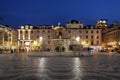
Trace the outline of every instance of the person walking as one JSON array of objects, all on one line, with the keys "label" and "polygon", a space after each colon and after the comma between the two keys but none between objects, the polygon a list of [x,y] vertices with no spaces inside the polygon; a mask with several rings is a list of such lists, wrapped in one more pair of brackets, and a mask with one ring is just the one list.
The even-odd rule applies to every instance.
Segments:
[{"label": "person walking", "polygon": [[90,57],[91,55],[91,51],[90,47],[87,48],[88,54]]}]

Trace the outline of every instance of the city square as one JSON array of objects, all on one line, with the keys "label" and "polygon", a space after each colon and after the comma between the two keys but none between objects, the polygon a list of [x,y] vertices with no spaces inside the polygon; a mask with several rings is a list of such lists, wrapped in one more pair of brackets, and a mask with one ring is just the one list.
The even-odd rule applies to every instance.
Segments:
[{"label": "city square", "polygon": [[120,0],[62,0],[0,0],[0,80],[120,80],[120,9],[119,11],[120,5]]},{"label": "city square", "polygon": [[120,78],[120,54],[116,53],[111,53],[101,52],[99,53],[94,54],[91,56],[53,56],[46,56],[42,57],[38,56],[28,56],[28,54],[27,53],[23,53],[19,54],[20,53],[8,54],[0,54],[0,80],[119,80]]}]

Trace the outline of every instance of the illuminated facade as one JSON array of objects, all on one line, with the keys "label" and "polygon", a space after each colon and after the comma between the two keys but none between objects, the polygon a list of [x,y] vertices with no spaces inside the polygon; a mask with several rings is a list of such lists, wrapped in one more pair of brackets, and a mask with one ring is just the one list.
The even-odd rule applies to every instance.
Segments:
[{"label": "illuminated facade", "polygon": [[[75,42],[75,38],[78,37],[80,37],[79,41],[77,41],[78,43],[83,45],[84,46],[90,46],[94,48],[99,48],[100,49],[101,48],[102,38],[102,29],[98,27],[94,26],[82,26],[84,25],[80,22],[75,20],[73,20],[67,23],[66,24],[67,29],[69,34],[68,36],[72,37],[69,39],[73,42],[70,43],[74,43]],[[72,27],[73,26],[75,27]]]},{"label": "illuminated facade", "polygon": [[[53,27],[49,26],[38,26],[26,25],[24,26],[19,26],[18,31],[18,41],[19,49],[20,51],[29,50],[37,50],[41,49],[42,46],[47,48],[50,48],[51,46],[51,28]],[[46,46],[47,44],[47,47]]]},{"label": "illuminated facade", "polygon": [[74,20],[71,21],[66,23],[64,27],[59,24],[56,26],[30,26],[32,25],[19,26],[18,31],[18,40],[19,50],[56,50],[54,49],[58,46],[64,46],[67,52],[69,50],[69,46],[71,45],[78,44],[85,46],[84,47],[88,46],[86,47],[90,46],[98,48],[101,46],[101,39],[102,41],[101,34],[101,29],[99,28],[94,27],[96,26],[83,26],[83,24],[81,22]]},{"label": "illuminated facade", "polygon": [[114,24],[109,26],[109,28],[104,29],[102,34],[103,36],[102,35],[103,39],[103,41],[102,39],[103,43],[102,46],[103,44],[103,48],[112,49],[116,48],[120,48],[120,23],[116,22],[118,23],[114,23]]},{"label": "illuminated facade", "polygon": [[8,26],[2,25],[0,25],[0,49],[2,49],[4,51],[10,51],[12,49],[17,49],[18,45],[17,47],[17,31],[14,29]]},{"label": "illuminated facade", "polygon": [[103,29],[108,27],[108,24],[106,19],[101,19],[97,20],[97,22],[96,27],[101,28]]}]

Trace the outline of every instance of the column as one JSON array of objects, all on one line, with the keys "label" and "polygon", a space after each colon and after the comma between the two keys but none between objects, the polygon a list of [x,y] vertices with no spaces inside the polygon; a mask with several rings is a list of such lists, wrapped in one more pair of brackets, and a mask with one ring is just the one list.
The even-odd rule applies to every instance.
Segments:
[{"label": "column", "polygon": [[28,40],[32,39],[30,37],[31,33],[30,35],[31,30],[28,30]]}]

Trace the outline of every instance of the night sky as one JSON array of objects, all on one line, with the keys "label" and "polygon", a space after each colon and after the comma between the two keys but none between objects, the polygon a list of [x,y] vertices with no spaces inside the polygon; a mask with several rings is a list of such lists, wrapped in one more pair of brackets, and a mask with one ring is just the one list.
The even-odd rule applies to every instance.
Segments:
[{"label": "night sky", "polygon": [[74,19],[74,20],[78,20],[82,22],[86,25],[92,24],[96,24],[96,20],[99,19],[107,19],[109,24],[115,21],[120,21],[120,0],[0,0],[0,24],[2,24],[9,25],[13,27],[17,27],[20,25],[28,24],[37,25],[57,25],[58,21],[59,22],[63,25],[67,22]]}]

